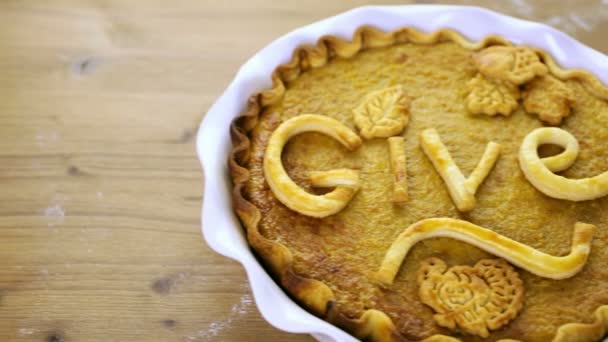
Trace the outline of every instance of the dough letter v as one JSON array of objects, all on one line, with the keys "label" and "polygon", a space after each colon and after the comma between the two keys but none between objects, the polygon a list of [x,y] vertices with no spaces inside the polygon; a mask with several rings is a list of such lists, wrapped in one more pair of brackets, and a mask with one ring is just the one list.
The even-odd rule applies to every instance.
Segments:
[{"label": "dough letter v", "polygon": [[493,142],[488,143],[481,159],[476,167],[469,177],[466,179],[460,170],[453,160],[449,152],[441,140],[438,133],[435,129],[426,129],[419,134],[421,146],[424,152],[431,161],[437,171],[447,185],[450,195],[458,210],[462,212],[469,211],[473,209],[475,205],[475,194],[479,186],[490,172],[499,157],[500,151],[500,145]]}]

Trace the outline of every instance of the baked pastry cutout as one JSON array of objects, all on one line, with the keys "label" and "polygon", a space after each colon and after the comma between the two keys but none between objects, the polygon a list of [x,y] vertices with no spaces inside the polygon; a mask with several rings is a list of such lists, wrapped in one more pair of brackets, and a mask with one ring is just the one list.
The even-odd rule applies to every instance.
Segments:
[{"label": "baked pastry cutout", "polygon": [[398,203],[402,203],[408,200],[407,168],[406,164],[405,145],[405,141],[403,137],[390,137],[388,139],[391,168],[394,177],[393,186],[393,202]]},{"label": "baked pastry cutout", "polygon": [[276,198],[286,206],[295,211],[308,216],[317,217],[325,217],[336,213],[344,208],[359,189],[359,180],[357,171],[345,169],[310,173],[310,179],[313,186],[324,187],[336,186],[334,190],[324,195],[314,195],[307,192],[296,184],[289,176],[283,167],[281,158],[283,147],[291,137],[306,132],[319,132],[334,138],[348,149],[353,150],[362,145],[359,136],[337,120],[325,116],[313,114],[306,114],[294,117],[284,122],[272,133],[266,149],[264,161],[264,174],[267,182]]},{"label": "baked pastry cutout", "polygon": [[420,132],[420,143],[423,150],[447,186],[451,197],[458,210],[463,212],[472,210],[475,205],[475,194],[479,186],[487,176],[495,164],[500,154],[500,145],[493,142],[489,142],[477,166],[468,178],[466,179],[451,157],[450,153],[442,142],[439,135],[435,129],[428,129]]},{"label": "baked pastry cutout", "polygon": [[[563,129],[555,127],[536,128],[525,137],[519,152],[519,158],[521,169],[528,180],[540,191],[550,197],[573,201],[584,201],[602,197],[608,194],[608,170],[594,177],[578,179],[571,179],[552,173],[568,169],[578,157],[579,145],[575,137]],[[544,144],[554,144],[564,148],[564,152],[550,158],[541,159],[538,155],[538,147]]]},{"label": "baked pastry cutout", "polygon": [[498,114],[505,116],[510,115],[519,105],[518,100],[520,97],[520,92],[518,87],[512,83],[500,80],[492,80],[487,78],[479,73],[466,84],[469,92],[465,100],[466,107],[472,114],[483,114],[491,116]]},{"label": "baked pastry cutout", "polygon": [[402,132],[409,120],[409,107],[411,100],[405,93],[403,87],[400,85],[372,92],[366,95],[363,100],[353,111],[354,122],[360,131],[361,136],[366,139],[379,138],[384,138],[396,135]]},{"label": "baked pastry cutout", "polygon": [[440,258],[430,258],[422,262],[417,274],[417,281],[422,302],[431,307],[436,313],[433,317],[440,326],[453,330],[460,329],[467,333],[477,335],[485,338],[489,336],[489,330],[495,330],[500,328],[516,317],[523,307],[524,301],[524,289],[523,284],[517,273],[508,263],[501,259],[487,259],[481,260],[473,267],[464,265],[454,266],[448,269],[447,265]]},{"label": "baked pastry cutout", "polygon": [[[467,110],[474,114],[484,114],[492,116],[498,114],[509,116],[518,106],[518,100],[522,97],[525,110],[529,113],[537,114],[540,120],[554,126],[560,124],[564,118],[570,114],[574,99],[573,91],[562,81],[548,73],[548,68],[541,62],[537,53],[529,48],[517,47],[493,46],[471,56],[479,72],[476,76],[467,83],[468,93],[465,102]],[[519,86],[524,86],[524,92],[520,93]]]},{"label": "baked pastry cutout", "polygon": [[413,224],[403,231],[392,244],[386,253],[379,270],[376,273],[376,279],[386,285],[392,284],[402,263],[409,251],[416,243],[429,238],[444,237],[456,239],[470,244],[505,260],[538,276],[553,279],[565,279],[571,277],[580,271],[586,263],[590,250],[590,243],[594,234],[595,226],[579,222],[575,224],[570,254],[563,256],[555,256],[549,255],[524,244],[517,242],[490,230],[466,221],[448,218],[434,218],[423,220]]},{"label": "baked pastry cutout", "polygon": [[565,83],[550,75],[546,75],[534,79],[525,85],[525,89],[523,93],[523,103],[525,110],[529,113],[538,114],[539,119],[551,125],[557,125],[561,124],[563,118],[567,117],[570,113],[574,100],[574,96],[572,91]]},{"label": "baked pastry cutout", "polygon": [[480,73],[489,78],[509,82],[515,85],[521,85],[531,80],[535,77],[547,74],[548,70],[547,66],[541,62],[536,52],[529,48],[513,46],[491,46],[477,53],[473,54],[473,61]]}]

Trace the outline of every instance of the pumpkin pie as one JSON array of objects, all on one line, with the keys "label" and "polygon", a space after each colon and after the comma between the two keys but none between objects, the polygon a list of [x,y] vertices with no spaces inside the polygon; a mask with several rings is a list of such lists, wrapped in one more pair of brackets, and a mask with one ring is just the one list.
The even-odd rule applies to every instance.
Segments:
[{"label": "pumpkin pie", "polygon": [[231,128],[234,149],[229,158],[234,208],[244,227],[249,244],[281,287],[306,309],[365,341],[600,341],[608,332],[608,89],[587,71],[562,69],[548,53],[531,47],[517,46],[496,35],[472,43],[451,29],[425,33],[408,27],[386,33],[370,27],[360,27],[349,42],[333,36],[322,37],[316,44],[297,47],[290,61],[274,70],[272,88],[250,96],[246,112],[235,120]]}]

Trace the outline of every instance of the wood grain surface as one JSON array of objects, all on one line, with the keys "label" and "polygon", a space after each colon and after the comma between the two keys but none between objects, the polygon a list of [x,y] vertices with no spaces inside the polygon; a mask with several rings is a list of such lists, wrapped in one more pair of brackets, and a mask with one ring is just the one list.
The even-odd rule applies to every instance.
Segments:
[{"label": "wood grain surface", "polygon": [[[369,2],[365,1],[298,1],[90,0],[4,0],[0,2],[0,210],[0,341],[313,341],[308,335],[291,335],[274,329],[259,316],[241,266],[212,252],[204,243],[199,230],[203,180],[193,143],[202,116],[247,58],[272,40],[294,28]],[[493,2],[492,8],[521,17],[544,21],[563,29],[595,48],[607,53],[608,43],[599,33],[608,29],[605,1],[565,1],[550,7],[547,2],[518,1]],[[461,4],[475,4],[483,1],[455,1]],[[408,1],[380,1],[404,4]]]}]

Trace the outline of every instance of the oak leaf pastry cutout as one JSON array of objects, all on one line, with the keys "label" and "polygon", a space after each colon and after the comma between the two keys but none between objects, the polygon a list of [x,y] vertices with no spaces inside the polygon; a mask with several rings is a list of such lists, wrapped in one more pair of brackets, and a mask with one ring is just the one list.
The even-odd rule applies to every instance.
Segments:
[{"label": "oak leaf pastry cutout", "polygon": [[357,170],[341,169],[326,171],[314,171],[308,174],[313,186],[322,187],[335,187],[334,190],[323,195],[315,195],[309,193],[297,185],[289,176],[283,167],[281,158],[283,147],[291,137],[304,132],[318,132],[329,136],[337,140],[349,150],[353,150],[359,147],[362,142],[358,135],[338,121],[327,116],[312,114],[303,114],[290,119],[282,123],[271,135],[266,149],[263,166],[265,178],[272,192],[279,201],[289,208],[304,215],[315,217],[325,217],[336,213],[344,208],[359,189],[359,179]]},{"label": "oak leaf pastry cutout", "polygon": [[523,94],[523,103],[525,110],[529,113],[538,114],[539,119],[551,125],[557,125],[561,124],[563,118],[567,117],[570,113],[574,100],[574,95],[571,89],[565,83],[550,75],[538,77],[526,84]]},{"label": "oak leaf pastry cutout", "polygon": [[489,253],[507,260],[512,264],[528,271],[538,276],[553,279],[565,279],[573,276],[581,270],[585,265],[590,252],[590,245],[595,229],[594,225],[577,222],[575,225],[570,253],[565,256],[552,256],[490,230],[466,221],[449,218],[432,218],[419,221],[406,228],[391,245],[386,253],[379,270],[376,273],[376,279],[383,284],[389,285],[393,283],[402,263],[409,251],[417,243],[428,238],[444,237],[451,238],[468,243]]},{"label": "oak leaf pastry cutout", "polygon": [[[573,201],[582,201],[594,199],[608,195],[608,171],[592,177],[577,179],[570,179],[553,173],[567,169],[575,162],[579,151],[579,144],[574,136],[561,128],[553,127],[542,127],[534,130],[525,137],[519,151],[519,160],[521,169],[528,180],[535,188],[549,197]],[[538,147],[544,144],[553,144],[565,148],[563,152],[553,157],[541,159],[538,154]]]},{"label": "oak leaf pastry cutout", "polygon": [[405,93],[403,87],[399,85],[379,90],[373,91],[366,95],[362,101],[353,111],[353,116],[355,124],[360,131],[360,135],[366,139],[390,137],[401,133],[408,123],[409,119],[409,107],[411,100]]},{"label": "oak leaf pastry cutout", "polygon": [[524,299],[524,290],[523,283],[516,272],[508,263],[501,259],[488,259],[480,260],[474,267],[463,265],[454,266],[448,269],[446,264],[439,258],[430,258],[423,261],[417,273],[417,280],[421,301],[432,308],[436,313],[433,317],[438,325],[452,330],[459,329],[467,333],[477,335],[485,338],[489,336],[489,330],[495,330],[500,328],[516,317],[523,307]]},{"label": "oak leaf pastry cutout", "polygon": [[548,68],[541,61],[535,51],[529,48],[512,46],[492,46],[472,55],[475,65],[480,73],[489,78],[510,82],[514,85],[521,85],[531,80],[535,77],[547,74]]},{"label": "oak leaf pastry cutout", "polygon": [[520,92],[518,87],[508,82],[497,80],[490,80],[479,73],[467,83],[467,88],[469,92],[465,100],[466,107],[468,111],[474,114],[483,114],[492,116],[499,114],[506,116],[510,115],[518,106],[518,100],[520,97]]}]

